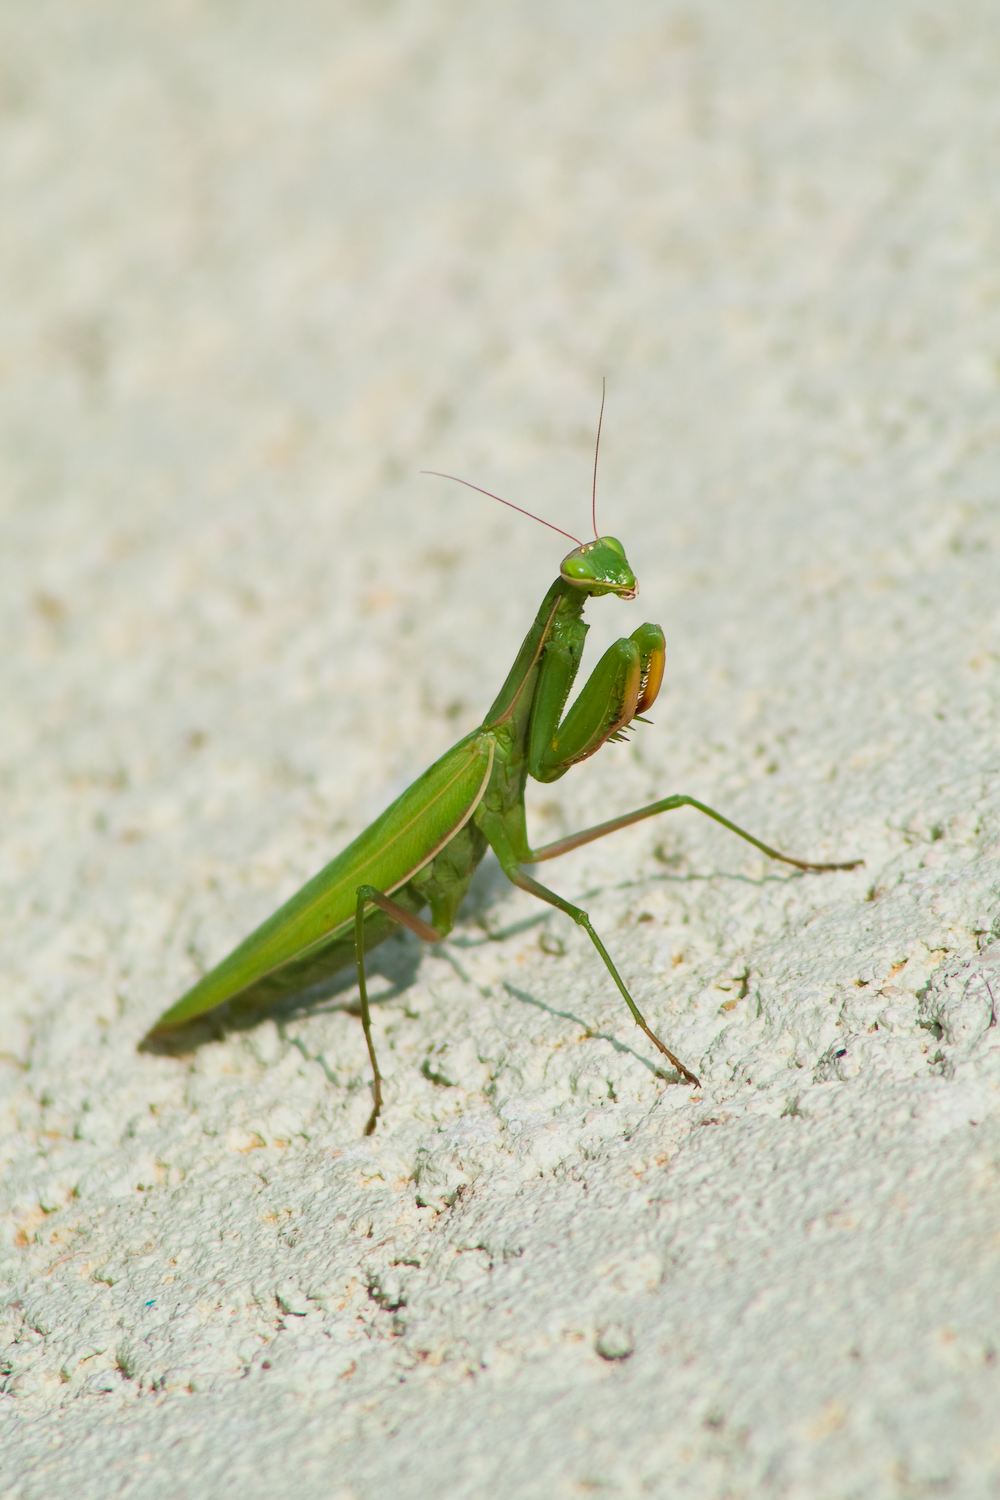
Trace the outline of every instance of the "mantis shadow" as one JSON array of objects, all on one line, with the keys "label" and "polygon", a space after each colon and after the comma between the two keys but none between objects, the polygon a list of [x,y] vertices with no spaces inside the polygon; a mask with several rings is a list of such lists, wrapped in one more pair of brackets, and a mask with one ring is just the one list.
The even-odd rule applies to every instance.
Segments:
[{"label": "mantis shadow", "polygon": [[554,1017],[572,1022],[582,1028],[586,1039],[600,1040],[609,1044],[616,1052],[627,1055],[639,1063],[654,1076],[670,1083],[680,1082],[680,1076],[675,1070],[665,1071],[633,1048],[610,1034],[596,1030],[574,1013],[558,1009],[546,1004],[527,992],[520,990],[505,980],[502,987],[514,998],[521,1002],[532,1006]]},{"label": "mantis shadow", "polygon": [[[464,931],[449,941],[452,947],[469,950],[520,935],[548,921],[553,915],[553,908],[543,907],[535,915],[521,918],[500,928],[491,928],[486,916],[489,905],[511,888],[498,863],[487,856],[470,889],[470,898],[482,870],[489,864],[489,880],[483,879],[479,900],[470,912],[468,896],[462,908],[463,918],[471,917],[483,930],[482,937]],[[596,885],[583,891],[572,899],[583,905],[599,898],[608,890],[634,890],[654,885],[678,885],[708,884],[718,880],[735,882],[761,889],[770,884],[786,885],[804,879],[809,872],[794,870],[753,877],[740,873],[717,870],[704,873],[654,873],[610,884]],[[524,866],[534,871],[538,866]]]},{"label": "mantis shadow", "polygon": [[[356,969],[349,965],[323,981],[275,1003],[251,1007],[223,1004],[161,1036],[147,1034],[138,1045],[138,1052],[178,1058],[188,1056],[205,1044],[250,1031],[266,1019],[274,1020],[278,1026],[312,1015],[342,1012],[360,1015]],[[366,958],[366,972],[370,985],[377,976],[387,981],[386,987],[369,995],[370,1004],[374,1006],[397,998],[414,984],[423,955],[423,945],[409,933],[402,932],[389,938]]]},{"label": "mantis shadow", "polygon": [[[249,1007],[224,1004],[165,1035],[143,1037],[136,1050],[153,1055],[187,1057],[204,1045],[252,1030],[264,1019],[272,1019],[279,1025],[313,1016],[343,1012],[360,1016],[356,969],[350,964],[328,978],[274,1004]],[[474,876],[461,909],[466,929],[436,950],[464,982],[471,982],[448,949],[467,951],[519,936],[550,921],[554,910],[544,906],[536,913],[494,930],[489,923],[489,912],[512,887],[495,857],[486,857]],[[408,932],[394,934],[365,957],[368,980],[384,979],[387,986],[368,995],[373,1008],[398,998],[414,985],[427,947]],[[599,885],[582,892],[578,899],[584,903],[596,900],[608,889],[625,890],[654,885],[685,885],[725,879],[759,887],[804,879],[804,872],[775,873],[756,878],[737,873],[717,871],[709,873],[655,873],[609,886]],[[588,1036],[606,1041],[618,1051],[627,1052],[656,1076],[672,1082],[674,1077],[610,1035],[596,1032],[574,1013],[558,1011],[505,983],[506,990],[518,999],[582,1027]],[[479,925],[481,936],[468,929]]]}]

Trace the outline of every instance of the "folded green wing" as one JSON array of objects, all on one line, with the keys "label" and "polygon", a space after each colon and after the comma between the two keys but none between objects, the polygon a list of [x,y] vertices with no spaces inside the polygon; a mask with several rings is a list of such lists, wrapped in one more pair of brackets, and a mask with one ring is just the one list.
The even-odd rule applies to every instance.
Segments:
[{"label": "folded green wing", "polygon": [[493,737],[477,730],[449,750],[341,853],[159,1018],[153,1033],[165,1031],[224,1003],[291,961],[308,960],[311,950],[326,949],[350,930],[355,918],[357,886],[366,883],[388,895],[400,888],[440,850],[470,818],[485,791],[493,764]]}]

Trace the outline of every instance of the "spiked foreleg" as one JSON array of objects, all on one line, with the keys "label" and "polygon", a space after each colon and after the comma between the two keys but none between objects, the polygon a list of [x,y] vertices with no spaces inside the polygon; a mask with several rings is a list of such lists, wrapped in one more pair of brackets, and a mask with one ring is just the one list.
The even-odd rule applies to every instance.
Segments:
[{"label": "spiked foreleg", "polygon": [[544,783],[556,780],[574,765],[594,754],[603,744],[625,730],[637,714],[651,706],[663,675],[664,638],[659,626],[648,624],[641,626],[630,638],[617,640],[602,657],[561,724],[558,720],[568,691],[567,666],[556,649],[544,656],[534,703],[529,748],[529,770],[534,779]]}]

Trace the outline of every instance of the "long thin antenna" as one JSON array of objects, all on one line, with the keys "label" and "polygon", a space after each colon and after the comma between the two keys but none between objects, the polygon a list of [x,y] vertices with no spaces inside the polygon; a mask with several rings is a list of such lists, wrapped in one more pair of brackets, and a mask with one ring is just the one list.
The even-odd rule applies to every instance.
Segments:
[{"label": "long thin antenna", "polygon": [[599,448],[606,392],[606,377],[602,377],[602,397],[595,449],[592,495],[592,521],[595,539],[599,539],[596,523],[596,488],[598,461]]},{"label": "long thin antenna", "polygon": [[446,478],[478,492],[503,504],[551,529],[573,541],[579,547],[584,545],[578,538],[527,510],[461,478],[438,471],[426,471],[419,472],[429,475]]}]

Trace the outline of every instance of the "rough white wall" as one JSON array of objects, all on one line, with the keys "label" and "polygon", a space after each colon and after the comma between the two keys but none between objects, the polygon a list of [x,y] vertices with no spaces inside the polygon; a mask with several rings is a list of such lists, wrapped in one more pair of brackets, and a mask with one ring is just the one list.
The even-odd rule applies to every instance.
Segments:
[{"label": "rough white wall", "polygon": [[[1000,17],[976,1],[799,3],[247,3],[0,4],[0,440],[2,484],[0,1119],[2,1162],[0,1492],[5,1498],[430,1496],[977,1497],[1000,1494],[1000,747],[1000,421]],[[352,985],[176,1059],[135,1050],[154,1017],[484,712],[560,557],[558,538],[418,470],[457,471],[575,530],[587,527],[591,446],[602,374],[609,375],[599,517],[626,545],[643,587],[640,604],[594,603],[594,648],[649,617],[665,625],[671,656],[655,725],[531,798],[543,840],[672,791],[690,791],[795,854],[867,860],[855,874],[804,877],[776,867],[693,813],[674,814],[546,867],[553,884],[588,906],[652,1022],[704,1081],[696,1094],[667,1082],[581,934],[483,867],[453,940],[429,955],[407,937],[382,950],[376,1027],[389,1101],[374,1140],[360,1138],[370,1087]]]}]

